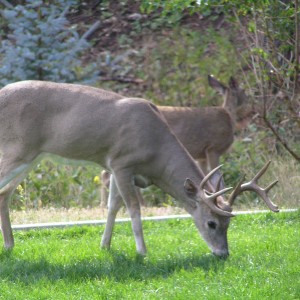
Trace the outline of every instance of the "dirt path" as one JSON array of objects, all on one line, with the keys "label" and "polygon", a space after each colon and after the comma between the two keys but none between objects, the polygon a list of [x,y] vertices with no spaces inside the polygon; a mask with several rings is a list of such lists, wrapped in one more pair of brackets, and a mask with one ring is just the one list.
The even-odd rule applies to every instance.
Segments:
[{"label": "dirt path", "polygon": [[[17,224],[45,223],[52,222],[61,222],[78,221],[97,220],[101,220],[106,219],[107,215],[107,209],[103,208],[80,209],[76,208],[66,209],[57,209],[52,208],[48,209],[33,210],[21,211],[11,211],[11,216],[12,224],[16,225]],[[173,215],[186,214],[186,210],[176,207],[166,206],[168,207],[142,207],[142,217]],[[117,218],[126,218],[129,216],[123,207],[118,214]]]}]

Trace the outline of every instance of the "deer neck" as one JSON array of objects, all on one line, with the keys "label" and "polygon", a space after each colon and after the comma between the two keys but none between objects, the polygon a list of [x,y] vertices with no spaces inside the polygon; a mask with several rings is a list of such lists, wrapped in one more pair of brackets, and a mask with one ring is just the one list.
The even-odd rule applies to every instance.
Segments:
[{"label": "deer neck", "polygon": [[184,184],[187,178],[191,179],[198,187],[204,176],[200,169],[189,154],[182,148],[182,153],[175,157],[178,159],[169,159],[163,171],[163,176],[160,176],[160,180],[156,181],[154,179],[154,183],[177,200],[179,201],[183,201],[187,200],[187,195],[184,189]]},{"label": "deer neck", "polygon": [[236,112],[236,105],[234,99],[232,99],[232,96],[227,92],[224,98],[224,101],[222,106],[229,114],[231,118],[232,122],[235,127],[237,119]]}]

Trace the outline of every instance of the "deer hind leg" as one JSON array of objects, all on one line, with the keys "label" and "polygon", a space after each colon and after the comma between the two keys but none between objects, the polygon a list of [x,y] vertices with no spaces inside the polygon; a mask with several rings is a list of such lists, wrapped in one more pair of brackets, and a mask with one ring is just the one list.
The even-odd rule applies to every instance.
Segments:
[{"label": "deer hind leg", "polygon": [[119,210],[123,205],[123,200],[116,185],[116,183],[112,175],[111,174],[108,202],[108,213],[107,220],[104,232],[102,238],[101,243],[101,247],[104,248],[109,249],[111,244],[111,240],[116,217],[117,214]]}]

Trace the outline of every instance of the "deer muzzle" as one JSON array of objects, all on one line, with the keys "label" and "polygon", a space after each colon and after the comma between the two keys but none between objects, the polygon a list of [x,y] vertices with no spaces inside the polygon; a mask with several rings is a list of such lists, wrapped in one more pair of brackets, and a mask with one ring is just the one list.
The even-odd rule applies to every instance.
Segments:
[{"label": "deer muzzle", "polygon": [[214,255],[222,259],[226,259],[229,255],[229,253],[228,249],[223,250],[222,248],[222,250],[218,249],[214,249],[212,252]]}]

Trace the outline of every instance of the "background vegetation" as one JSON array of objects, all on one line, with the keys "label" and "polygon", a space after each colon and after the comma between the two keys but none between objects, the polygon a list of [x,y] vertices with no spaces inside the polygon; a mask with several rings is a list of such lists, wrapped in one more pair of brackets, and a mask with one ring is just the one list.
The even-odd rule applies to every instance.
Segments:
[{"label": "background vegetation", "polygon": [[[269,159],[274,161],[262,182],[263,186],[278,176],[282,183],[269,194],[280,207],[298,207],[300,196],[300,125],[299,70],[299,0],[291,1],[266,0],[262,1],[222,1],[208,0],[200,1],[180,0],[164,1],[160,0],[148,1],[92,1],[62,0],[48,1],[16,0],[10,2],[0,1],[1,14],[0,25],[1,38],[0,53],[0,84],[26,79],[35,79],[87,83],[113,90],[124,94],[144,97],[158,104],[199,106],[212,105],[221,105],[222,101],[207,84],[207,74],[213,74],[226,84],[233,75],[247,92],[252,113],[250,123],[236,134],[236,139],[231,151],[223,157],[225,181],[232,186],[244,172],[249,179]],[[80,168],[69,166],[65,167],[50,161],[43,161],[19,187],[12,200],[12,207],[18,209],[50,207],[91,207],[99,205],[100,167],[85,166]],[[149,203],[161,205],[163,201],[171,205],[174,201],[155,189],[149,189],[144,192]],[[252,195],[246,195],[240,198],[240,203],[256,206],[260,202]]]}]

